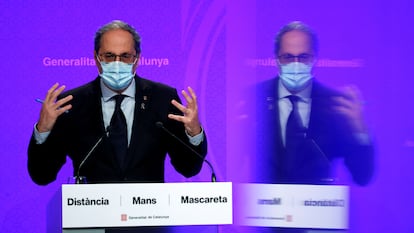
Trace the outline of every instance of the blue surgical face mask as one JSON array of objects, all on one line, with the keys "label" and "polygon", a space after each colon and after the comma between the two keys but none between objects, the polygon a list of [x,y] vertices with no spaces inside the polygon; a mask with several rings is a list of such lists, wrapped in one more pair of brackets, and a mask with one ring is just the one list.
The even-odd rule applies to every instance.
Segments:
[{"label": "blue surgical face mask", "polygon": [[102,72],[100,76],[105,84],[112,89],[116,91],[119,91],[124,89],[128,87],[128,86],[131,82],[135,74],[131,72],[135,63],[130,64],[119,61],[113,61],[115,62],[110,62],[108,63],[104,62],[100,62],[102,68]]},{"label": "blue surgical face mask", "polygon": [[305,88],[310,82],[312,78],[311,69],[312,71],[312,65],[299,62],[291,62],[291,63],[280,65],[280,73],[279,75],[282,82],[285,87],[290,91],[295,91],[293,92],[299,91]]}]

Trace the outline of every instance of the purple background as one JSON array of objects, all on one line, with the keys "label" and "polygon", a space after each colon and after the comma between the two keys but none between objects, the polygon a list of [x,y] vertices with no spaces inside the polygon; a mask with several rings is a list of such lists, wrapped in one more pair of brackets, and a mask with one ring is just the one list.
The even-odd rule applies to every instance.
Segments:
[{"label": "purple background", "polygon": [[[40,105],[33,100],[44,97],[48,88],[57,81],[72,88],[96,78],[97,72],[95,66],[45,66],[43,58],[72,59],[84,57],[93,58],[93,36],[98,27],[114,19],[121,19],[135,26],[142,37],[142,57],[168,60],[168,65],[141,65],[137,71],[141,76],[175,86],[179,91],[189,85],[196,90],[199,100],[200,116],[209,139],[209,151],[208,158],[215,168],[220,181],[233,181],[243,174],[240,166],[249,166],[238,159],[242,152],[236,138],[240,131],[233,123],[239,118],[237,109],[243,96],[243,88],[258,81],[274,77],[277,69],[264,63],[253,66],[259,61],[273,58],[273,43],[276,32],[284,24],[293,20],[302,20],[317,31],[320,41],[320,63],[316,71],[318,79],[334,87],[353,84],[360,88],[366,101],[366,117],[375,138],[377,149],[376,174],[372,183],[366,187],[351,186],[351,197],[352,201],[350,217],[351,232],[414,232],[414,224],[410,217],[414,206],[413,200],[414,128],[412,105],[413,97],[412,56],[414,52],[413,10],[414,4],[411,0],[377,1],[304,1],[265,0],[227,1],[192,1],[188,0],[138,1],[44,1],[2,0],[0,4],[0,24],[1,68],[0,103],[2,107],[0,144],[2,160],[0,171],[0,232],[46,232],[47,207],[55,193],[71,174],[72,168],[69,160],[55,182],[45,187],[35,185],[29,178],[26,167],[26,150],[33,126],[39,115]],[[206,181],[210,180],[209,169],[205,166],[198,176],[187,180],[178,175],[166,160],[166,181]],[[346,66],[338,65],[338,61],[349,62]],[[339,173],[346,174],[343,168],[339,165]]]}]

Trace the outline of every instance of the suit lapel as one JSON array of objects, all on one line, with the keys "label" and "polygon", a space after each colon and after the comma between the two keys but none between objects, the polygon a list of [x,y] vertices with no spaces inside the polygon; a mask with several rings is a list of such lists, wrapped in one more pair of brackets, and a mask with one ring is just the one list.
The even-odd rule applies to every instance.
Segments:
[{"label": "suit lapel", "polygon": [[127,170],[141,159],[142,159],[140,151],[142,151],[141,145],[144,140],[145,142],[145,128],[149,126],[143,125],[149,122],[153,122],[149,119],[151,116],[151,108],[152,92],[151,88],[146,81],[136,76],[135,82],[136,84],[135,104],[134,111],[134,117],[131,135],[131,139],[127,155],[127,163],[126,168]]},{"label": "suit lapel", "polygon": [[256,176],[255,180],[259,180],[261,182],[274,182],[277,176],[276,172],[280,170],[278,167],[281,163],[279,162],[280,156],[284,149],[281,137],[280,120],[278,106],[278,97],[277,78],[266,81],[261,84],[256,91],[256,95],[259,99],[256,101],[258,109],[256,113],[257,127],[256,137],[257,155],[258,160],[255,175]]},{"label": "suit lapel", "polygon": [[100,79],[98,76],[98,78],[94,80],[91,97],[92,96],[94,97],[93,98],[91,106],[85,111],[91,111],[92,109],[94,122],[98,122],[98,124],[96,124],[96,128],[94,129],[96,132],[100,132],[103,134],[105,131],[104,123],[103,119],[102,110],[102,106],[101,99],[102,95],[100,87]]},{"label": "suit lapel", "polygon": [[313,83],[312,92],[311,96],[312,100],[311,112],[309,121],[309,125],[308,136],[315,140],[321,135],[321,131],[325,131],[325,126],[329,128],[332,122],[328,120],[333,118],[329,116],[333,114],[332,113],[331,105],[332,92],[327,89],[315,80]]}]

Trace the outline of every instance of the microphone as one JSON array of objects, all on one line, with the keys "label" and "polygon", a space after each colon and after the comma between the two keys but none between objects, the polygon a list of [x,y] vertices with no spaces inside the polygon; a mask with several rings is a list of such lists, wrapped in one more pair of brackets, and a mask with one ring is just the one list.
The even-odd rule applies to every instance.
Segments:
[{"label": "microphone", "polygon": [[105,136],[107,136],[108,133],[110,129],[110,126],[109,126],[105,129],[104,133],[96,142],[88,152],[84,159],[81,162],[77,170],[77,173],[75,178],[76,180],[76,184],[80,184],[82,180],[82,178],[80,176],[80,170],[83,166],[84,164],[95,150],[97,147],[102,141]]},{"label": "microphone", "polygon": [[201,154],[194,150],[194,149],[184,142],[174,134],[166,128],[164,126],[162,122],[158,121],[157,120],[156,125],[159,129],[160,128],[172,137],[176,139],[179,143],[183,145],[192,152],[202,159],[209,167],[211,171],[211,180],[212,182],[216,182],[216,177],[213,166],[211,164],[208,160],[204,158]]}]

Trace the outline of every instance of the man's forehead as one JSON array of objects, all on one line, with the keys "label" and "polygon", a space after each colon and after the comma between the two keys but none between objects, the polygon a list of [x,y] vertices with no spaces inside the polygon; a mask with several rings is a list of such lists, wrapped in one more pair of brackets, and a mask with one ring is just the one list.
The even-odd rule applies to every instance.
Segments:
[{"label": "man's forehead", "polygon": [[116,29],[105,32],[102,36],[101,41],[101,48],[107,50],[109,49],[114,50],[120,50],[118,49],[125,50],[129,50],[134,49],[134,43],[133,36],[127,31],[119,29]]},{"label": "man's forehead", "polygon": [[311,39],[309,35],[306,33],[298,30],[294,30],[292,31],[287,32],[282,36],[281,41],[283,43],[293,43],[293,42],[297,43],[301,42],[302,43],[309,43]]},{"label": "man's forehead", "polygon": [[282,36],[281,41],[281,45],[280,49],[283,50],[287,49],[289,50],[293,49],[298,50],[310,50],[312,49],[311,44],[311,40],[310,36],[306,33],[301,31],[295,30],[287,32]]}]

